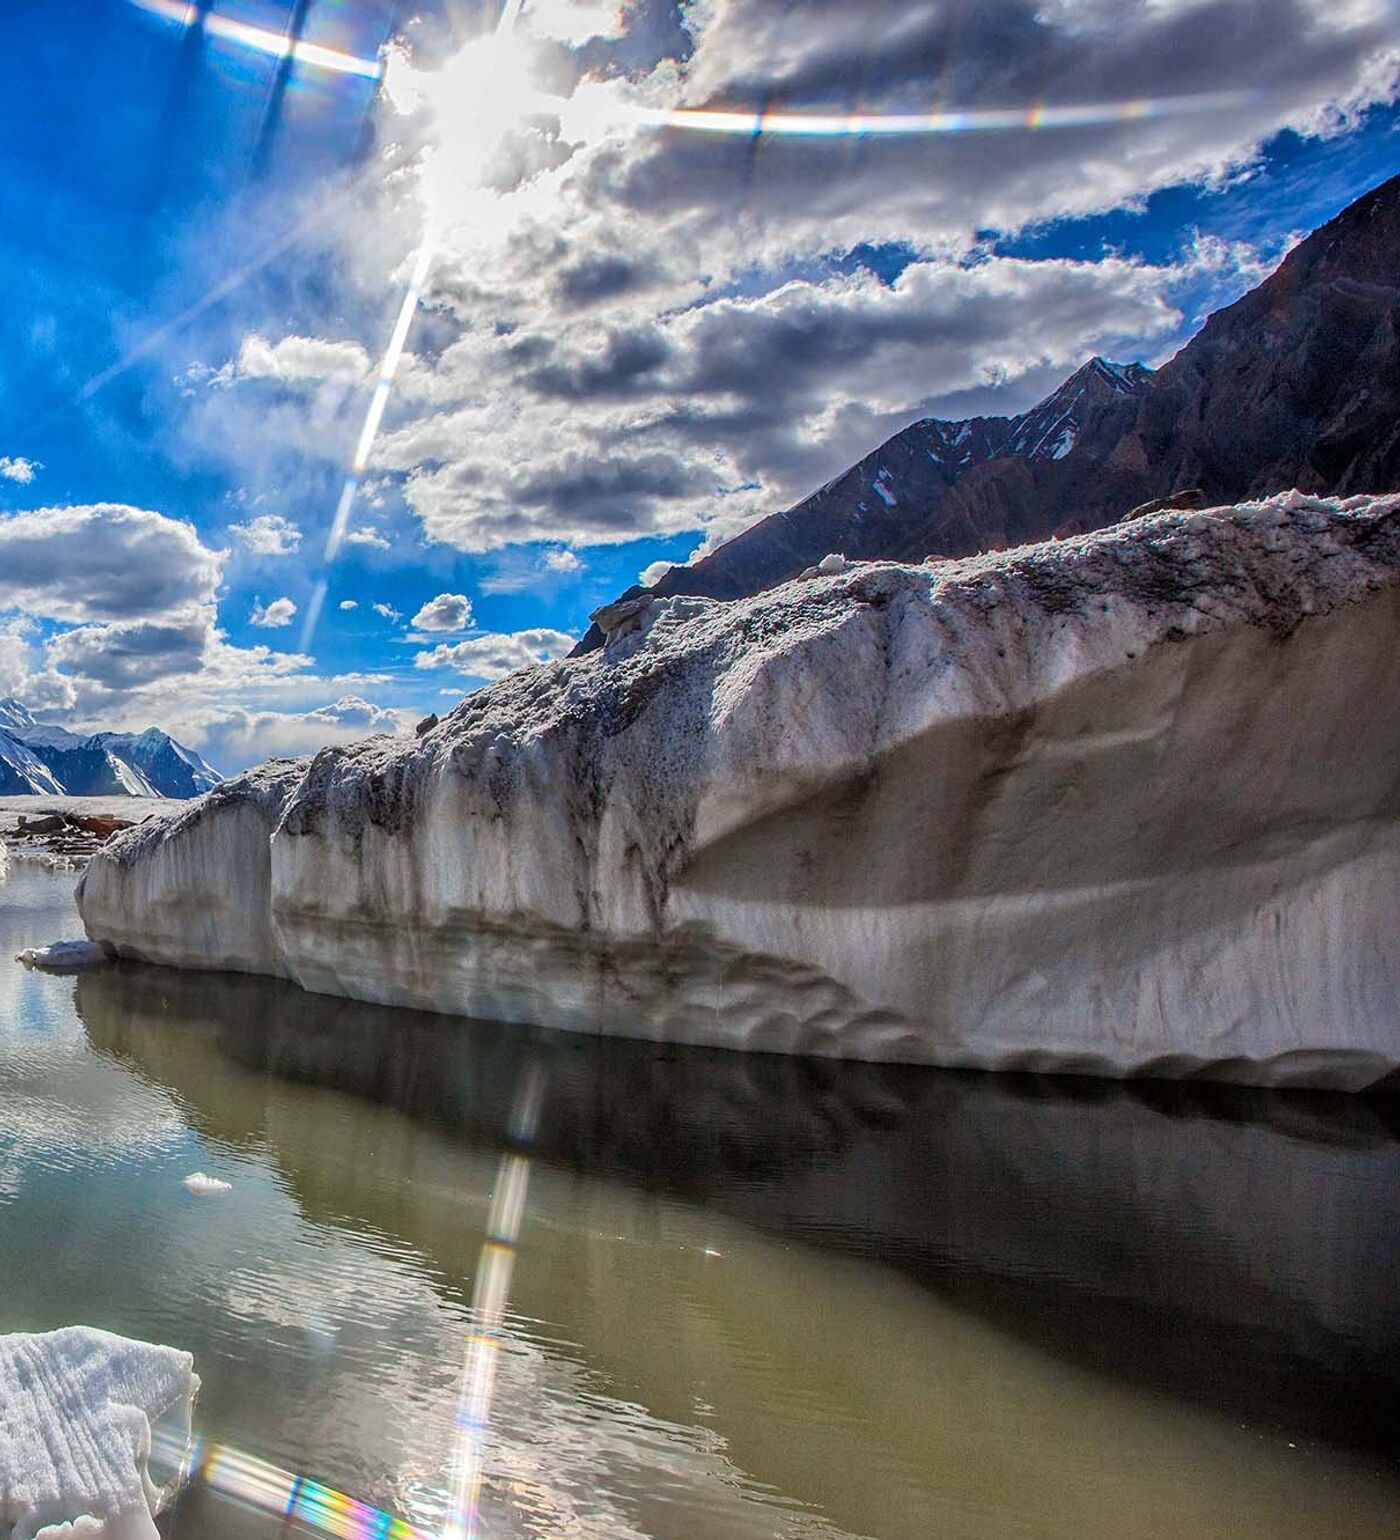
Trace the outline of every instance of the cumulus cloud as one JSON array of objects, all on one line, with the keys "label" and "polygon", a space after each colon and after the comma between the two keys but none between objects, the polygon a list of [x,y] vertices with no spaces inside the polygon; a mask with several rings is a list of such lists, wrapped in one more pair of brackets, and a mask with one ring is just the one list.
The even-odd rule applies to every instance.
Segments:
[{"label": "cumulus cloud", "polygon": [[356,382],[366,377],[371,367],[367,351],[357,343],[289,335],[274,343],[255,333],[244,337],[237,357],[224,366],[216,378],[221,385],[243,380],[269,380],[294,385],[327,381]]},{"label": "cumulus cloud", "polygon": [[289,626],[297,612],[297,605],[288,597],[280,597],[263,606],[260,600],[255,600],[254,606],[249,618],[249,625],[262,628],[279,628]]},{"label": "cumulus cloud", "polygon": [[19,616],[0,622],[0,697],[24,697],[32,668],[32,638],[37,626],[27,617]]},{"label": "cumulus cloud", "polygon": [[32,483],[40,467],[39,463],[23,457],[0,456],[0,478],[24,485]]},{"label": "cumulus cloud", "polygon": [[338,608],[342,611],[355,611],[358,607],[358,602],[352,598],[340,601]]},{"label": "cumulus cloud", "polygon": [[0,609],[15,609],[63,622],[157,618],[212,601],[221,573],[224,554],[206,549],[192,525],[149,511],[118,504],[47,508],[0,516]]},{"label": "cumulus cloud", "polygon": [[296,524],[280,515],[260,515],[245,523],[230,524],[230,533],[254,555],[269,556],[287,556],[299,551],[302,539],[302,531]]},{"label": "cumulus cloud", "polygon": [[375,705],[359,696],[347,695],[332,703],[304,711],[261,710],[237,708],[217,710],[191,731],[191,738],[214,763],[227,767],[240,766],[273,755],[298,755],[312,753],[325,746],[350,742],[378,733],[399,733],[407,730],[410,713]]},{"label": "cumulus cloud", "polygon": [[473,608],[470,600],[465,595],[443,593],[424,604],[412,618],[411,625],[417,630],[431,632],[458,632],[467,629],[472,620]]},{"label": "cumulus cloud", "polygon": [[386,602],[376,602],[371,606],[375,613],[392,623],[400,620],[401,612]]},{"label": "cumulus cloud", "polygon": [[575,574],[583,570],[583,563],[575,552],[566,548],[553,548],[546,551],[542,559],[542,564],[546,571],[558,574]]},{"label": "cumulus cloud", "polygon": [[78,627],[57,635],[47,646],[48,663],[62,673],[113,692],[147,684],[172,676],[197,673],[214,638],[212,618],[208,612],[194,612],[175,622],[142,621]]},{"label": "cumulus cloud", "polygon": [[[1370,101],[1394,99],[1400,74],[1390,0],[1136,0],[994,0],[957,8],[911,0],[805,0],[798,11],[763,0],[706,0],[683,8],[688,41],[647,57],[641,49],[652,7],[623,8],[617,40],[590,43],[574,63],[611,59],[606,77],[582,84],[548,147],[504,149],[486,193],[441,186],[444,239],[430,289],[433,340],[411,364],[374,463],[401,488],[429,538],[477,553],[531,541],[583,546],[700,529],[713,537],[794,501],[907,422],[993,385],[1004,387],[1005,410],[1018,411],[1091,353],[1154,358],[1180,341],[1185,322],[1178,296],[1211,270],[1226,301],[1264,270],[1258,254],[1189,245],[1170,263],[1029,261],[997,255],[985,237],[1047,220],[1139,205],[1155,189],[1184,182],[1217,185],[1243,172],[1265,139],[1287,126],[1305,133],[1334,133]],[[1150,102],[1079,127],[856,141],[657,132],[626,118],[625,109],[722,106],[807,111],[926,112],[931,80],[943,104],[970,109]],[[852,259],[872,247],[901,251],[907,266],[889,283]],[[1249,92],[1239,92],[1238,59],[1249,58]],[[586,139],[576,127],[590,117],[607,128]]]},{"label": "cumulus cloud", "polygon": [[912,261],[892,284],[867,271],[790,280],[757,295],[731,295],[648,321],[566,326],[542,349],[501,349],[495,340],[470,334],[442,356],[439,372],[495,382],[495,390],[451,410],[421,417],[386,434],[375,455],[380,467],[406,472],[405,496],[431,538],[473,552],[544,539],[592,545],[744,523],[799,498],[913,418],[968,389],[1073,369],[1092,352],[1133,355],[1145,341],[1172,335],[1183,319],[1173,294],[1198,275],[1207,256],[1163,266],[1112,258],[1097,262],[998,257],[982,253],[969,260]]},{"label": "cumulus cloud", "polygon": [[450,668],[465,676],[489,681],[561,656],[572,648],[575,639],[563,632],[546,628],[532,628],[513,633],[489,633],[454,644],[439,644],[430,651],[420,652],[415,657],[415,666],[420,669]]},{"label": "cumulus cloud", "polygon": [[344,543],[348,545],[358,545],[373,549],[386,550],[391,549],[391,543],[380,531],[371,527],[351,530],[345,537]]}]

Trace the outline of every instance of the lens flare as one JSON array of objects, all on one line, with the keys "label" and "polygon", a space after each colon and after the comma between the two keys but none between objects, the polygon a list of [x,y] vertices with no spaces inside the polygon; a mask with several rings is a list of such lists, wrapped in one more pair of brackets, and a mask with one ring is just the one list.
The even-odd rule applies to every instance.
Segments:
[{"label": "lens flare", "polygon": [[510,1148],[502,1157],[476,1277],[458,1413],[458,1445],[454,1461],[452,1499],[439,1540],[477,1540],[480,1518],[480,1496],[484,1478],[484,1462],[502,1332],[524,1213],[544,1085],[543,1070],[534,1059],[525,1065],[517,1088],[510,1129]]},{"label": "lens flare", "polygon": [[378,81],[384,72],[380,61],[361,58],[345,52],[246,23],[211,12],[201,15],[198,6],[185,0],[131,0],[140,9],[186,28],[201,25],[207,35],[245,47],[278,60],[291,59],[298,63],[323,70]]},{"label": "lens flare", "polygon": [[[592,121],[657,129],[677,129],[717,136],[833,138],[846,137],[879,138],[1020,130],[1033,131],[1101,125],[1240,108],[1258,102],[1261,93],[1250,89],[1185,96],[1134,99],[1117,102],[1053,106],[1041,103],[1023,107],[899,114],[835,114],[768,111],[735,111],[699,108],[658,108],[617,103],[586,113]],[[571,116],[568,103],[562,111],[566,122],[582,122],[582,115]]]}]

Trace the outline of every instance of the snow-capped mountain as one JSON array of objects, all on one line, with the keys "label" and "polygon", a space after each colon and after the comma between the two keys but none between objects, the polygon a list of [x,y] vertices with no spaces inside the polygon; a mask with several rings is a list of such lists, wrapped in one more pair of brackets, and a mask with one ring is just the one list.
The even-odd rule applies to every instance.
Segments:
[{"label": "snow-capped mountain", "polygon": [[[921,561],[927,555],[959,556],[1101,528],[1144,506],[1190,490],[1206,503],[1229,504],[1292,488],[1319,494],[1374,493],[1400,488],[1400,304],[1395,254],[1400,241],[1399,175],[1362,197],[1294,248],[1275,273],[1238,301],[1211,316],[1199,333],[1158,371],[1092,358],[1043,401],[1019,416],[917,421],[802,501],[759,522],[691,565],[672,567],[650,589],[659,597],[685,593],[732,600],[792,579],[833,551],[852,559]],[[586,651],[603,640],[595,625],[579,646]]]},{"label": "snow-capped mountain", "polygon": [[84,737],[61,727],[39,724],[23,704],[13,699],[0,700],[0,794],[95,795],[127,795],[151,797],[192,797],[210,789],[223,779],[202,757],[155,727],[138,734],[102,732]]}]

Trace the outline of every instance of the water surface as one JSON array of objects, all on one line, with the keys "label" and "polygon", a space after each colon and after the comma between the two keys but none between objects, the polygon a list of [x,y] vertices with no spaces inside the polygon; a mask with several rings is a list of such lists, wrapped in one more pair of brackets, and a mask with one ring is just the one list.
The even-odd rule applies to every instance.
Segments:
[{"label": "water surface", "polygon": [[[1089,1540],[1396,1536],[1400,1494],[1394,1415],[1400,1368],[1400,1155],[1394,1103],[1181,1086],[1119,1086],[796,1061],[548,1034],[355,1005],[257,979],[118,966],[72,979],[25,973],[7,961],[20,946],[78,933],[68,879],[19,865],[0,894],[0,1330],[86,1323],[191,1349],[202,1377],[201,1434],[433,1528],[443,1515],[473,1298],[504,1158],[529,1175],[487,1440],[483,1536],[676,1540]],[[283,1519],[196,1487],[162,1526],[183,1540],[252,1540],[289,1532]],[[225,1197],[193,1197],[182,1178],[199,1169],[233,1184]]]}]

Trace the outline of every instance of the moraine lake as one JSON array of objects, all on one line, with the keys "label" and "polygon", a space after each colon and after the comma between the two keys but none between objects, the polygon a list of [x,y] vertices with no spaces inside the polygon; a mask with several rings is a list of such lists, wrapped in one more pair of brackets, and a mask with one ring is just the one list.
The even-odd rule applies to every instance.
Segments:
[{"label": "moraine lake", "polygon": [[[160,1526],[182,1540],[298,1534],[250,1471],[292,1471],[435,1533],[443,1521],[476,1298],[492,1290],[505,1307],[483,1401],[482,1540],[1127,1540],[1368,1540],[1400,1534],[1396,1417],[1400,1363],[1400,1102],[1177,1085],[997,1077],[688,1050],[436,1018],[309,995],[269,980],[117,965],[74,977],[29,973],[8,961],[20,947],[79,934],[71,877],[17,863],[0,896],[0,1332],[87,1324],[192,1350],[201,1379],[197,1431],[241,1481],[217,1480],[214,1459]],[[328,1533],[381,1534],[371,1518],[341,1516]],[[231,1185],[202,1197],[184,1185],[198,1171]]]}]

